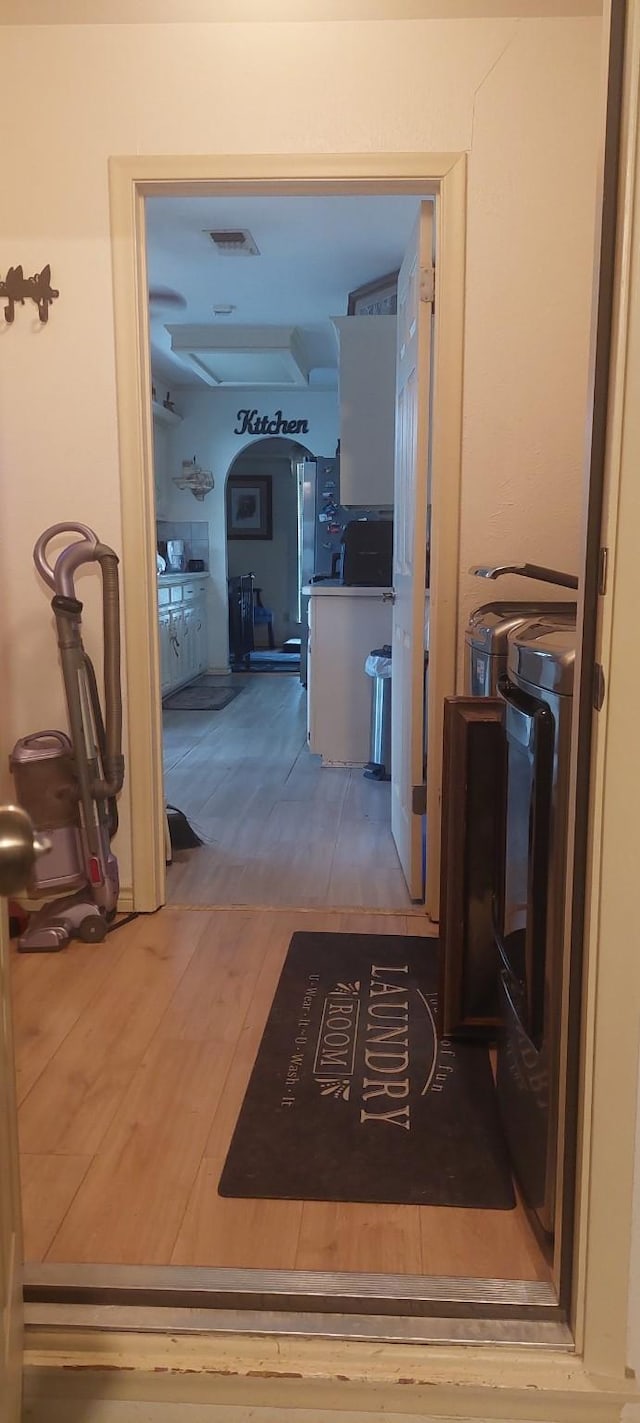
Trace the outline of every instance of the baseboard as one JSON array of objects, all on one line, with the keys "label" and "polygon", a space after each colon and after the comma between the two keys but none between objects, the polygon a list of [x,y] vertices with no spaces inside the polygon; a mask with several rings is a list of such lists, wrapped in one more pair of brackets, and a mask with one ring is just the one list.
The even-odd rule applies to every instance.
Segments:
[{"label": "baseboard", "polygon": [[[132,887],[122,887],[119,892],[117,909],[119,913],[129,913],[133,911],[134,907],[134,897]],[[43,907],[43,904],[47,902],[45,898],[30,898],[25,895],[15,896],[15,900],[26,913],[35,913]],[[51,902],[55,902],[55,898],[52,895]]]}]

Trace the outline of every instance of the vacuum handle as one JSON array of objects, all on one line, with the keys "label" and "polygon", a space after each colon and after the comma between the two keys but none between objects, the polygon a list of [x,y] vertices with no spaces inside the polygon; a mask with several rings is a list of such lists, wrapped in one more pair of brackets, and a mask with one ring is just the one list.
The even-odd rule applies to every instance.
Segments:
[{"label": "vacuum handle", "polygon": [[[56,524],[46,529],[36,542],[33,554],[35,565],[42,578],[55,593],[74,597],[73,574],[76,568],[85,562],[95,560],[99,542],[97,535],[88,526],[74,522]],[[54,538],[68,533],[79,533],[82,537],[69,545],[60,553],[53,568],[46,557],[47,546]]]}]

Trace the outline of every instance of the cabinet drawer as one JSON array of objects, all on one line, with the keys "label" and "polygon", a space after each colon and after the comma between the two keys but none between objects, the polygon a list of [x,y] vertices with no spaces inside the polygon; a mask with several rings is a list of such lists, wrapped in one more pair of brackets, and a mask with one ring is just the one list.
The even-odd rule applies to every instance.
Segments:
[{"label": "cabinet drawer", "polygon": [[170,599],[170,588],[168,587],[159,586],[158,591],[158,603],[159,607],[168,606]]},{"label": "cabinet drawer", "polygon": [[177,584],[171,586],[169,590],[171,603],[179,603],[183,601],[183,585]]}]

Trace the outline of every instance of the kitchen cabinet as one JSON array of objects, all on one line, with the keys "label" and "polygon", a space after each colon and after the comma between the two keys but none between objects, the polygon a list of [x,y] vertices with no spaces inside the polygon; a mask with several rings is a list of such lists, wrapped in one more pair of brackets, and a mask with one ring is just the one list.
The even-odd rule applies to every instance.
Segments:
[{"label": "kitchen cabinet", "polygon": [[168,516],[170,509],[170,498],[172,487],[170,474],[171,468],[171,446],[170,441],[171,427],[180,425],[182,418],[178,412],[166,409],[163,405],[154,401],[152,405],[153,432],[154,480],[155,485],[156,515],[161,518]]},{"label": "kitchen cabinet", "polygon": [[396,336],[397,320],[395,316],[351,316],[334,319],[339,345],[340,457],[340,500],[343,505],[392,506],[394,497]]},{"label": "kitchen cabinet", "polygon": [[168,693],[193,680],[206,670],[208,662],[207,592],[209,579],[206,575],[165,575],[159,580],[158,601],[161,694],[164,698]]},{"label": "kitchen cabinet", "polygon": [[309,594],[309,634],[307,668],[308,716],[307,726],[309,749],[322,757],[324,765],[366,765],[369,759],[372,681],[365,671],[365,660],[373,649],[391,643],[393,614],[390,590],[368,587],[347,587],[317,584],[303,590]]}]

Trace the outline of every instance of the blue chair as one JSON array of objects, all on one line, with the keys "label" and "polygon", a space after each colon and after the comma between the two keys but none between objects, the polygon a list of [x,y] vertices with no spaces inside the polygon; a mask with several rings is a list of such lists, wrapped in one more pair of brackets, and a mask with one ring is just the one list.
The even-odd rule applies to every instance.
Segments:
[{"label": "blue chair", "polygon": [[269,650],[274,650],[275,644],[273,626],[273,611],[263,606],[260,588],[254,588],[254,595],[253,618],[254,629],[263,625],[267,630],[268,644]]}]

